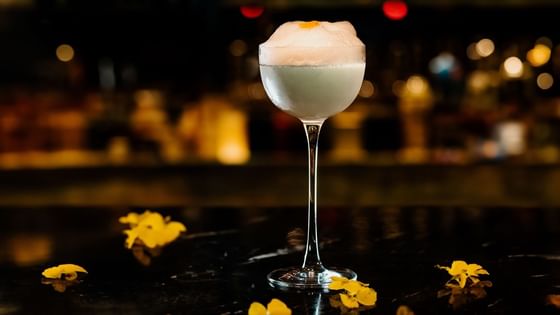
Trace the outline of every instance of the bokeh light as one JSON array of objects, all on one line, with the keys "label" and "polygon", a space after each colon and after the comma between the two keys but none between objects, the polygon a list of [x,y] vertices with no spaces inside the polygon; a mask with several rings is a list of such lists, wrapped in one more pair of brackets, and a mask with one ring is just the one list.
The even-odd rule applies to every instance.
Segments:
[{"label": "bokeh light", "polygon": [[372,82],[368,80],[364,80],[361,87],[359,92],[359,96],[366,98],[372,97],[373,96],[375,92],[375,88]]},{"label": "bokeh light", "polygon": [[232,55],[236,57],[240,57],[244,55],[247,51],[247,46],[246,42],[240,39],[235,39],[237,40],[232,41],[229,47],[229,50]]},{"label": "bokeh light", "polygon": [[472,43],[467,47],[466,51],[467,57],[471,60],[477,60],[481,59],[481,57],[478,53],[476,47],[477,43]]},{"label": "bokeh light", "polygon": [[401,20],[407,16],[408,10],[407,4],[403,1],[399,0],[388,0],[383,3],[382,8],[384,15],[388,18],[392,20]]},{"label": "bokeh light", "polygon": [[421,76],[417,75],[414,75],[410,76],[406,83],[406,88],[411,95],[422,95],[426,93],[428,91],[429,85],[426,79]]},{"label": "bokeh light", "polygon": [[517,57],[512,56],[506,59],[503,64],[503,68],[507,77],[512,78],[519,78],[522,76],[523,72],[523,64],[521,60]]},{"label": "bokeh light", "polygon": [[259,17],[263,14],[264,10],[264,7],[260,6],[253,5],[249,5],[247,6],[241,6],[240,9],[241,14],[246,18],[251,19],[255,19]]},{"label": "bokeh light", "polygon": [[549,61],[551,54],[551,48],[543,44],[538,44],[533,48],[527,52],[527,59],[532,66],[537,67],[541,66],[545,64]]},{"label": "bokeh light", "polygon": [[495,48],[493,41],[487,38],[484,38],[477,42],[474,47],[477,53],[480,57],[487,57],[491,55],[494,52]]},{"label": "bokeh light", "polygon": [[537,80],[537,85],[540,89],[545,90],[547,90],[551,88],[554,82],[553,76],[549,73],[542,73],[538,75]]},{"label": "bokeh light", "polygon": [[481,70],[475,70],[468,76],[467,83],[467,87],[469,91],[476,94],[484,91],[491,86],[492,78],[491,74],[489,72]]},{"label": "bokeh light", "polygon": [[406,85],[406,82],[402,80],[397,80],[393,82],[392,86],[392,90],[393,94],[400,97]]},{"label": "bokeh light", "polygon": [[431,72],[437,75],[444,76],[444,77],[449,76],[450,73],[455,69],[457,65],[457,61],[455,57],[451,53],[447,52],[442,52],[437,56],[432,59],[429,64],[429,68]]},{"label": "bokeh light", "polygon": [[74,57],[74,51],[73,47],[67,44],[62,44],[57,47],[56,52],[57,59],[63,62],[67,62],[71,61]]}]

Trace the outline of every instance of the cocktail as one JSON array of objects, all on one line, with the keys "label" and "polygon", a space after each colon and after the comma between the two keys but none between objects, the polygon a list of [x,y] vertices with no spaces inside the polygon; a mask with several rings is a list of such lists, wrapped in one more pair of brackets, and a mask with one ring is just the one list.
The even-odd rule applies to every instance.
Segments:
[{"label": "cocktail", "polygon": [[277,107],[302,121],[308,141],[309,172],[308,207],[308,224],[306,248],[302,266],[279,269],[268,274],[269,283],[273,286],[287,288],[314,289],[327,288],[332,276],[340,276],[355,280],[357,274],[346,268],[327,268],[322,264],[319,253],[317,225],[317,147],[321,126],[327,118],[344,110],[353,102],[361,86],[365,70],[365,45],[357,38],[355,28],[348,22],[312,22],[288,22],[281,25],[268,40],[259,46],[259,59],[261,78],[268,96]]}]

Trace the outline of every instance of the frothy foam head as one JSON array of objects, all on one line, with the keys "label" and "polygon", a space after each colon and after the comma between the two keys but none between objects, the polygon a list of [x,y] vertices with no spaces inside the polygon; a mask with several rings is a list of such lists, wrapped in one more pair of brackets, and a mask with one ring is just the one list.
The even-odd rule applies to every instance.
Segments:
[{"label": "frothy foam head", "polygon": [[324,22],[312,21],[308,22],[297,21],[293,22],[287,22],[278,27],[268,40],[259,46],[259,62],[263,65],[324,65],[358,63],[364,63],[364,45],[356,35],[354,27],[348,21],[336,22]]}]

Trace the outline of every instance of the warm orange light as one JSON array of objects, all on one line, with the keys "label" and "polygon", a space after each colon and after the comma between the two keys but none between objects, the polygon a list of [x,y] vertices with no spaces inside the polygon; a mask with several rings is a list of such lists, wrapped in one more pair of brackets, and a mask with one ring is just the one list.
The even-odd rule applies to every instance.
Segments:
[{"label": "warm orange light", "polygon": [[422,95],[428,92],[429,88],[429,85],[427,81],[424,77],[418,75],[414,75],[410,77],[409,78],[406,83],[406,88],[411,95]]},{"label": "warm orange light", "polygon": [[476,47],[477,43],[472,43],[467,47],[466,51],[467,57],[471,60],[477,60],[481,59],[481,57],[478,53]]},{"label": "warm orange light", "polygon": [[387,18],[391,19],[392,20],[401,20],[406,17],[406,16],[408,12],[408,8],[405,2],[400,0],[388,0],[383,3],[382,8],[383,12]]},{"label": "warm orange light", "polygon": [[475,46],[476,51],[479,56],[483,57],[487,57],[491,55],[494,52],[495,46],[492,40],[488,39],[489,38],[484,38],[477,42]]},{"label": "warm orange light", "polygon": [[540,89],[545,90],[550,89],[552,86],[554,82],[553,76],[549,73],[542,73],[538,75],[537,80],[537,84]]},{"label": "warm orange light", "polygon": [[68,62],[72,60],[74,56],[74,51],[73,47],[67,44],[62,44],[57,47],[56,51],[56,55],[59,60],[63,62]]},{"label": "warm orange light", "polygon": [[246,42],[240,39],[235,39],[237,40],[232,41],[229,47],[230,52],[233,56],[238,57],[240,57],[244,55],[247,51],[247,46]]},{"label": "warm orange light", "polygon": [[216,125],[217,145],[216,157],[218,161],[224,164],[242,164],[247,162],[250,157],[249,142],[247,134],[247,118],[244,112],[232,109],[222,111]]},{"label": "warm orange light", "polygon": [[250,19],[254,19],[260,17],[264,11],[264,7],[260,6],[250,5],[248,6],[241,6],[240,9],[241,14],[246,18]]},{"label": "warm orange light", "polygon": [[372,82],[368,80],[364,80],[360,89],[359,94],[361,97],[368,98],[373,96],[375,92],[375,88]]},{"label": "warm orange light", "polygon": [[532,66],[537,67],[541,66],[545,64],[549,61],[551,54],[551,50],[548,46],[541,44],[537,44],[534,48],[528,51],[526,56],[528,61]]},{"label": "warm orange light", "polygon": [[512,78],[519,78],[522,76],[523,72],[523,64],[521,60],[517,57],[512,56],[506,59],[503,64],[503,68],[507,77]]}]

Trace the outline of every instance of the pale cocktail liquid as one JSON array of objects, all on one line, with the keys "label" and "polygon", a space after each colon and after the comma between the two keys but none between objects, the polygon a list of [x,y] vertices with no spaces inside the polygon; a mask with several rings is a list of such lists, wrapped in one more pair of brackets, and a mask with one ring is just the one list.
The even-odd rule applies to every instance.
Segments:
[{"label": "pale cocktail liquid", "polygon": [[365,63],[353,63],[351,64],[329,65],[304,65],[300,66],[280,65],[260,65],[260,72],[266,92],[275,105],[286,112],[304,121],[321,121],[344,110],[353,102],[362,84],[365,68]]}]

